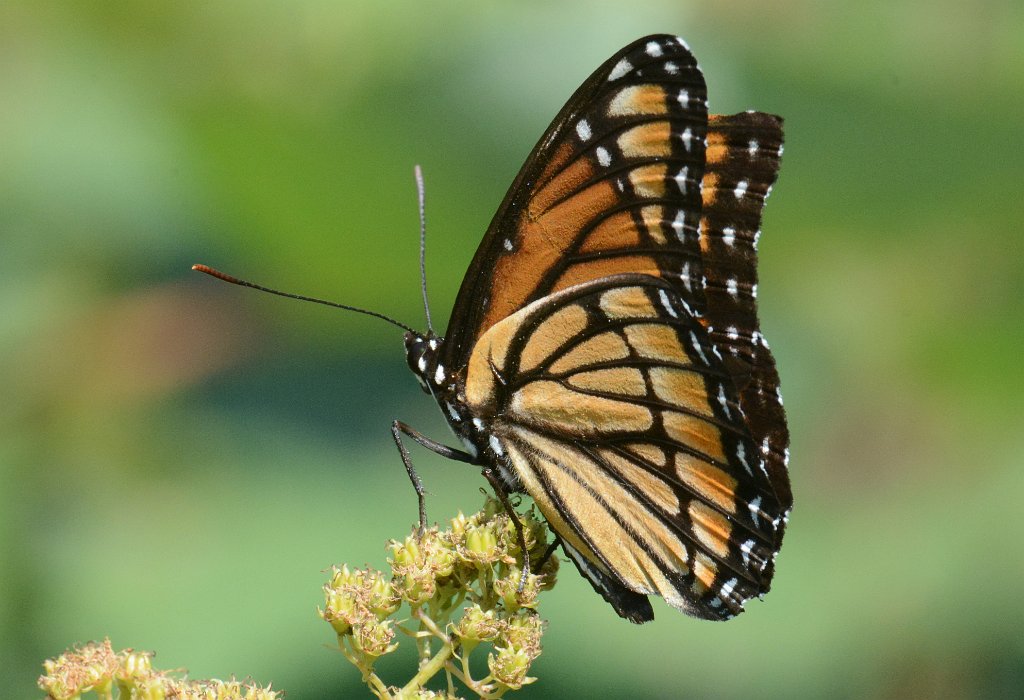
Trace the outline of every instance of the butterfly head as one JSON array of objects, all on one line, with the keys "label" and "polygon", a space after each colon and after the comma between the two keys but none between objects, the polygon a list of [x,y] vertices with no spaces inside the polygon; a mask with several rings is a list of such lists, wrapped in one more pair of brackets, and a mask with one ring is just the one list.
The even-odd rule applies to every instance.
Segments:
[{"label": "butterfly head", "polygon": [[426,335],[410,331],[405,333],[404,339],[407,363],[419,382],[425,393],[431,393],[430,384],[437,383],[437,353],[442,340],[430,331]]}]

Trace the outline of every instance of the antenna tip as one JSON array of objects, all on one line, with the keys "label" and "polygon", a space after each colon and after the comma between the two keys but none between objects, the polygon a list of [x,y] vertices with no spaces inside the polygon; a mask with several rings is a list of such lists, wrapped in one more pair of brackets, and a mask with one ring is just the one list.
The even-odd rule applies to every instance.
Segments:
[{"label": "antenna tip", "polygon": [[207,274],[221,280],[235,284],[241,284],[244,286],[248,286],[244,282],[236,278],[226,274],[204,264],[194,264],[191,269],[197,271]]}]

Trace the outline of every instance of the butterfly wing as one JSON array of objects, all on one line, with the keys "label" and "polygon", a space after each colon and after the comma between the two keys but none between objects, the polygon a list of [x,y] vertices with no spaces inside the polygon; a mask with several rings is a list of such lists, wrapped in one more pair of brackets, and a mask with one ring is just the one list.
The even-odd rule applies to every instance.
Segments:
[{"label": "butterfly wing", "polygon": [[638,622],[653,617],[646,595],[655,593],[686,613],[708,619],[726,619],[740,612],[746,599],[768,590],[771,563],[779,543],[784,512],[745,424],[735,386],[721,356],[672,284],[649,275],[613,275],[576,286],[536,301],[491,327],[477,343],[468,365],[467,406],[486,423],[496,451],[531,495],[581,570],[621,615]]},{"label": "butterfly wing", "polygon": [[[635,41],[608,60],[571,97],[531,154],[499,208],[466,274],[439,355],[439,366],[456,373],[474,418],[486,423],[496,465],[535,499],[579,569],[622,616],[638,622],[654,617],[646,596],[654,592],[692,615],[722,620],[740,611],[746,598],[768,591],[791,500],[785,465],[788,439],[774,362],[758,326],[756,310],[756,242],[764,200],[778,172],[782,140],[781,119],[765,114],[707,115],[706,86],[694,57],[681,39],[658,35]],[[601,303],[621,287],[650,302],[652,320],[610,318]],[[550,367],[564,356],[583,363],[577,371]],[[673,358],[644,355],[671,346]]]},{"label": "butterfly wing", "polygon": [[530,155],[497,212],[467,272],[453,310],[441,358],[444,367],[462,367],[478,338],[491,326],[531,302],[572,285],[617,273],[634,272],[685,280],[679,291],[694,310],[701,312],[701,264],[697,233],[701,208],[700,184],[704,173],[704,140],[707,128],[706,87],[696,61],[682,40],[671,36],[650,36],[628,45],[599,67],[569,100]]},{"label": "butterfly wing", "polygon": [[727,356],[726,366],[730,369],[740,395],[740,404],[753,439],[765,461],[772,485],[784,509],[793,506],[787,470],[789,437],[774,359],[759,327],[756,304],[757,290],[757,247],[764,204],[777,177],[783,150],[782,119],[775,116],[752,111],[729,116],[711,115],[708,129],[705,172],[702,184],[702,213],[700,231],[707,324],[711,341]]}]

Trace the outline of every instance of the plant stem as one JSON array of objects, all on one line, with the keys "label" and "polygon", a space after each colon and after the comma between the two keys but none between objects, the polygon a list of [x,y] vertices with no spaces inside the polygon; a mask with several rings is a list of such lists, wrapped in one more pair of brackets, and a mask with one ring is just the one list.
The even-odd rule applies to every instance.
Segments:
[{"label": "plant stem", "polygon": [[453,651],[453,647],[449,644],[445,644],[427,663],[420,667],[418,673],[400,690],[400,695],[410,694],[414,691],[419,689],[436,674],[445,667],[447,661],[451,658]]}]

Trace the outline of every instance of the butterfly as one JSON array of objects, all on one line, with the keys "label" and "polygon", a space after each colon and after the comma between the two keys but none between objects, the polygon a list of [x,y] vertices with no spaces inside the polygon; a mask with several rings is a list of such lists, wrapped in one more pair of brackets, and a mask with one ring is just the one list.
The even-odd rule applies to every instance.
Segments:
[{"label": "butterfly", "polygon": [[408,365],[441,407],[466,451],[437,450],[481,466],[499,491],[528,493],[557,535],[566,554],[619,615],[638,623],[654,618],[648,595],[660,595],[672,606],[699,618],[726,619],[742,612],[745,601],[768,591],[792,501],[787,471],[788,434],[774,361],[758,325],[756,257],[761,211],[777,174],[783,149],[782,119],[766,114],[708,115],[704,77],[685,41],[659,34],[631,42],[597,69],[569,99],[525,162],[480,243],[457,296],[446,335],[406,333]]},{"label": "butterfly", "polygon": [[762,208],[777,175],[783,149],[782,118],[766,114],[708,115],[705,80],[686,42],[670,35],[651,35],[627,45],[599,67],[569,99],[530,154],[495,215],[466,272],[444,337],[404,327],[407,362],[425,391],[433,395],[464,449],[450,448],[395,420],[391,431],[420,499],[420,523],[424,525],[423,490],[402,440],[403,434],[439,454],[478,466],[507,506],[507,495],[526,492],[548,522],[569,559],[620,616],[637,623],[653,620],[652,594],[693,617],[726,620],[742,612],[746,601],[769,590],[792,502],[788,473],[788,433],[775,364],[758,324],[756,254]]}]

